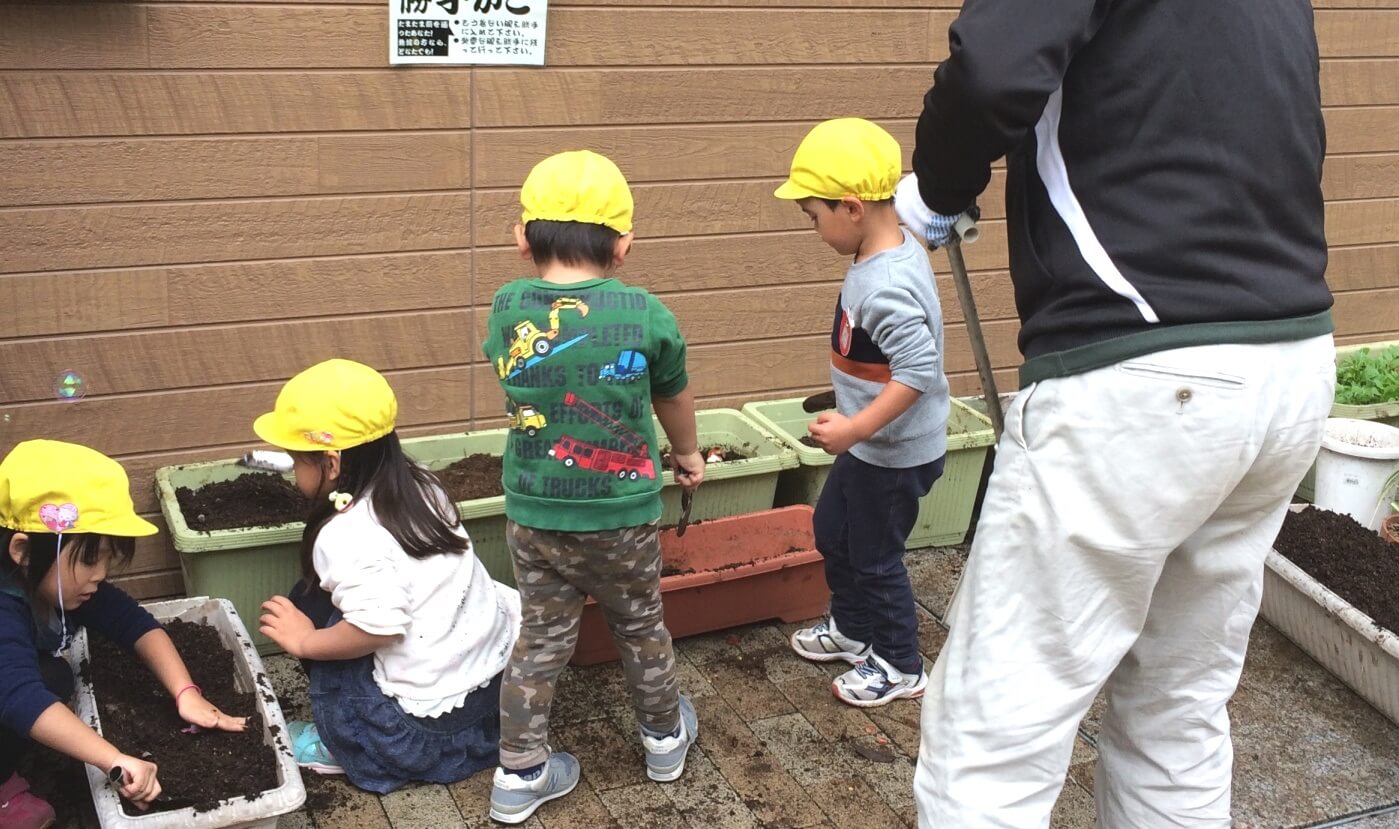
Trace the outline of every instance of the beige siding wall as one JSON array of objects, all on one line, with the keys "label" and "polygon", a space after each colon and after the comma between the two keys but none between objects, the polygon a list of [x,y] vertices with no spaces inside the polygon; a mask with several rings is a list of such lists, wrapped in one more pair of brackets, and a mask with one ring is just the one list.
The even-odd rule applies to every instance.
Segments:
[{"label": "beige siding wall", "polygon": [[[387,68],[387,0],[0,4],[0,453],[27,436],[80,440],[121,458],[132,472],[139,510],[158,519],[152,470],[172,462],[231,456],[252,444],[251,419],[271,404],[281,380],[333,354],[363,360],[387,372],[400,394],[403,430],[417,434],[498,425],[503,401],[476,345],[491,292],[522,269],[509,245],[517,187],[534,161],[558,149],[589,145],[616,158],[635,186],[639,243],[624,275],[663,295],[692,344],[693,385],[707,407],[810,392],[824,385],[826,332],[842,263],[811,235],[800,212],[770,198],[802,133],[817,119],[853,113],[881,121],[911,150],[912,126],[956,8],[952,0],[767,0],[705,4],[553,0],[546,69]],[[1317,3],[1330,151],[1325,180],[1337,319],[1343,342],[1399,336],[1399,0]],[[998,174],[985,198],[984,241],[967,251],[995,362],[1007,386],[1018,362]],[[180,591],[176,557],[162,536],[142,544],[124,585],[141,597]],[[947,367],[959,394],[976,390],[974,367],[952,287],[940,277],[948,318]],[[55,402],[54,381],[67,368],[83,374],[87,396],[78,402]]]}]

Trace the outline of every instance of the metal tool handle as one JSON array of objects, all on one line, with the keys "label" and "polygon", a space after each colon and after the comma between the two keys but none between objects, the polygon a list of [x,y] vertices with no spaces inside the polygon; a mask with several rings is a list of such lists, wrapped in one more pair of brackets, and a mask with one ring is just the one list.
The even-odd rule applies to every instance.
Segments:
[{"label": "metal tool handle", "polygon": [[964,213],[954,225],[952,235],[945,247],[972,348],[995,437],[998,442],[1004,428],[1004,417],[990,359],[961,249],[961,244],[975,242],[980,236],[974,219]]}]

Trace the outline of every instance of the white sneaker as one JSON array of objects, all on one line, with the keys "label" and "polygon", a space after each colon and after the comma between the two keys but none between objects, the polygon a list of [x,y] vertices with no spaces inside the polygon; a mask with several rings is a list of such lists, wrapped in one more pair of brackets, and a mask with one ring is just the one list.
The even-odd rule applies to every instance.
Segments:
[{"label": "white sneaker", "polygon": [[927,672],[921,669],[918,674],[903,674],[875,654],[871,653],[868,658],[861,662],[852,670],[836,678],[832,685],[832,693],[841,701],[856,707],[877,707],[901,698],[920,698],[924,693],[927,682]]},{"label": "white sneaker", "polygon": [[870,645],[848,638],[839,632],[833,617],[818,623],[812,627],[801,629],[792,634],[790,641],[795,653],[807,659],[819,662],[843,660],[853,665],[858,664],[872,653]]}]

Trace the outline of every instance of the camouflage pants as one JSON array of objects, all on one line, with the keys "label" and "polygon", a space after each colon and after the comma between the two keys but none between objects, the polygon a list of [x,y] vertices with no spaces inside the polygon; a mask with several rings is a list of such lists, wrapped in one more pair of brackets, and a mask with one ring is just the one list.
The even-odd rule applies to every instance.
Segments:
[{"label": "camouflage pants", "polygon": [[557,680],[577,645],[581,614],[587,596],[594,598],[602,609],[616,643],[640,724],[657,735],[672,732],[679,724],[678,691],[671,637],[664,623],[659,585],[661,564],[657,524],[596,532],[568,533],[533,529],[510,522],[506,529],[522,604],[523,624],[501,687],[500,762],[507,769],[525,768],[548,760],[548,720]]}]

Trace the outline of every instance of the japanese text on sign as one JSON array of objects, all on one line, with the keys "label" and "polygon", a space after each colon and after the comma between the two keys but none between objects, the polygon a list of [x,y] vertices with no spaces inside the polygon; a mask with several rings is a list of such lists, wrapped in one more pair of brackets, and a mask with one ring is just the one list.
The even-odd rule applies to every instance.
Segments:
[{"label": "japanese text on sign", "polygon": [[546,34],[547,0],[390,0],[390,64],[429,63],[503,65],[543,65]]}]

